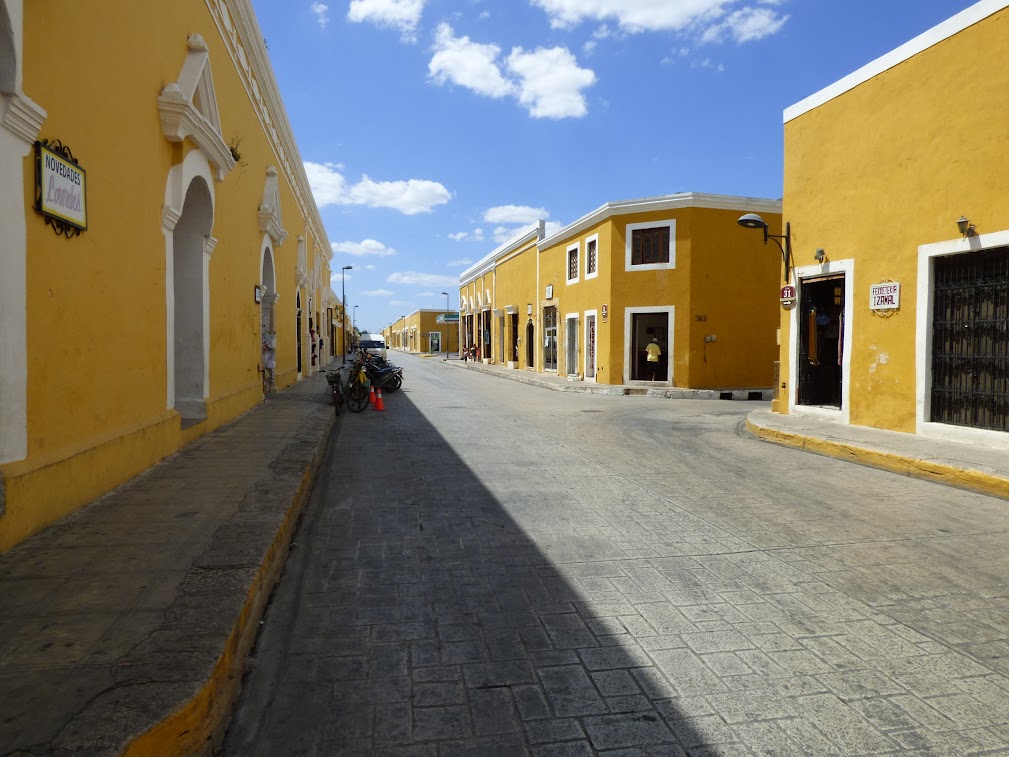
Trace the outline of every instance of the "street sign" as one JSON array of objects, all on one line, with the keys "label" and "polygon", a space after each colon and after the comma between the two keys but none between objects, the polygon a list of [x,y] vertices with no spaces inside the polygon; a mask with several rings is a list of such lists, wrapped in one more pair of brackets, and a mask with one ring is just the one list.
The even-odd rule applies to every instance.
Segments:
[{"label": "street sign", "polygon": [[790,310],[796,305],[796,291],[794,286],[786,285],[781,288],[780,293],[780,298],[781,306],[786,310]]}]

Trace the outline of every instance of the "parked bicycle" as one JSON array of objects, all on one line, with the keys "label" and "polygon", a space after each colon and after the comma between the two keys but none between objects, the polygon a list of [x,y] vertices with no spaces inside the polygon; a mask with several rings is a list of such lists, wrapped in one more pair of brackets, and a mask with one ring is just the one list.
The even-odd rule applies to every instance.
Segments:
[{"label": "parked bicycle", "polygon": [[336,415],[338,416],[342,407],[345,403],[345,392],[343,379],[340,368],[333,370],[326,370],[326,378],[331,390],[334,402]]}]

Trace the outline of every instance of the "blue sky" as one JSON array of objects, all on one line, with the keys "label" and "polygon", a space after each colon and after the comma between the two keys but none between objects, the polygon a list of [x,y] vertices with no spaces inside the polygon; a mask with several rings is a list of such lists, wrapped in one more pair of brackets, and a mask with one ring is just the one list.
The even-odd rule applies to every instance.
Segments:
[{"label": "blue sky", "polygon": [[377,330],[417,308],[444,308],[446,290],[456,308],[458,274],[523,226],[542,218],[560,227],[607,202],[687,191],[774,198],[782,194],[782,111],[971,5],[967,0],[843,0],[282,0],[252,0],[285,104],[333,248],[334,292],[341,294],[340,268],[347,264],[346,295],[360,329]]}]

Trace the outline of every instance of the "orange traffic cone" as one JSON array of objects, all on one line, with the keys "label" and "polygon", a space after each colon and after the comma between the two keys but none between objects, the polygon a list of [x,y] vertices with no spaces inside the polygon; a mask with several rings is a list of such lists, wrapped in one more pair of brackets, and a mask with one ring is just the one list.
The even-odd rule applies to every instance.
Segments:
[{"label": "orange traffic cone", "polygon": [[370,389],[369,400],[369,404],[374,407],[376,403],[376,395],[374,385]]},{"label": "orange traffic cone", "polygon": [[384,411],[385,409],[384,403],[382,397],[381,389],[379,388],[377,392],[377,396],[375,405],[373,409],[376,411]]}]

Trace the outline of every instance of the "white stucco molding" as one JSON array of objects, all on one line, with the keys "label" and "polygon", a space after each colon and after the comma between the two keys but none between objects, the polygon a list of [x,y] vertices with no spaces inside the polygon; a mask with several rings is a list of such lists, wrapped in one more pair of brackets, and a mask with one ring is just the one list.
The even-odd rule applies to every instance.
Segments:
[{"label": "white stucco molding", "polygon": [[22,93],[0,95],[0,123],[25,143],[28,148],[36,141],[47,114],[43,108]]},{"label": "white stucco molding", "polygon": [[276,246],[280,247],[288,236],[288,232],[284,229],[283,224],[277,168],[271,165],[266,170],[266,176],[262,200],[258,212],[259,230],[266,232],[272,237]]},{"label": "white stucco molding", "polygon": [[187,38],[187,53],[178,80],[167,85],[158,98],[158,105],[164,137],[172,142],[181,142],[188,137],[205,153],[214,168],[214,181],[222,181],[235,165],[235,160],[223,137],[209,62],[209,53],[206,43],[200,35],[194,34]]},{"label": "white stucco molding", "polygon": [[297,238],[297,254],[295,274],[297,288],[302,289],[307,288],[309,281],[307,273],[307,245],[304,236],[299,235]]}]

